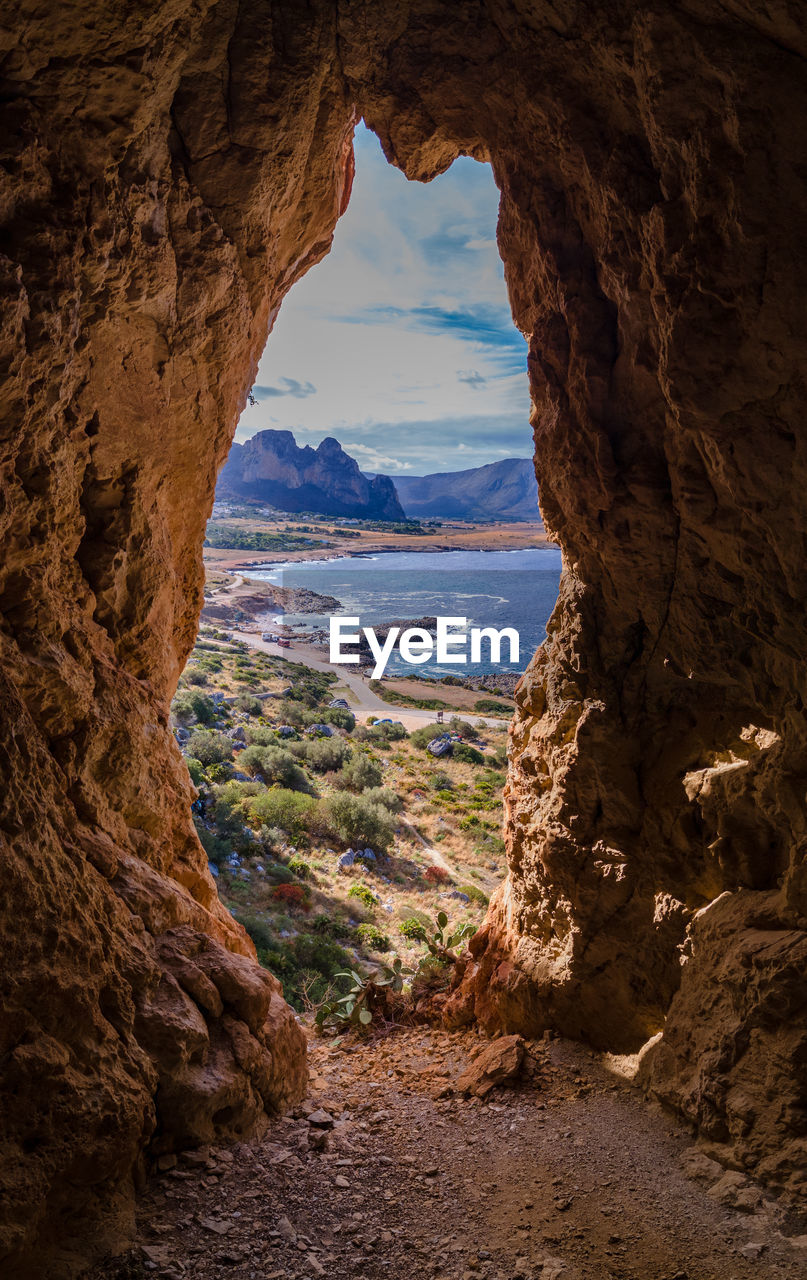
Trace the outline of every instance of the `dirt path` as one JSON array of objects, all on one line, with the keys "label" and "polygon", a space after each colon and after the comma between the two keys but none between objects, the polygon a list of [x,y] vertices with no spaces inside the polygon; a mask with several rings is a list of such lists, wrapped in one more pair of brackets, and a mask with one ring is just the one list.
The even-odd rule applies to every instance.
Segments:
[{"label": "dirt path", "polygon": [[[425,724],[436,724],[436,712],[428,710],[396,706],[386,702],[369,689],[367,679],[352,673],[345,665],[334,665],[322,659],[309,647],[293,641],[290,648],[283,648],[274,643],[261,640],[260,633],[229,628],[233,637],[242,641],[254,649],[269,653],[274,656],[304,663],[316,670],[334,672],[341,682],[351,693],[351,706],[354,713],[361,717],[373,716],[398,720],[409,730],[417,728]],[[483,727],[502,726],[503,720],[490,717],[461,713],[461,718],[471,724]]]},{"label": "dirt path", "polygon": [[[309,1280],[327,1276],[336,1280],[693,1280],[792,1280],[807,1275],[807,1237],[794,1240],[792,1218],[739,1174],[727,1174],[693,1149],[683,1128],[641,1102],[634,1089],[586,1050],[561,1040],[530,1045],[535,1078],[512,1089],[500,1089],[483,1101],[453,1095],[452,1083],[481,1043],[471,1032],[452,1035],[417,1027],[349,1052],[316,1042],[311,1052],[312,1097],[293,1117],[273,1122],[263,1141],[191,1154],[153,1179],[139,1205],[139,1243],[124,1268],[112,1263],[93,1272],[95,1280],[150,1274],[170,1280]],[[684,1171],[688,1163],[701,1174],[698,1182]]]},{"label": "dirt path", "polygon": [[400,826],[409,832],[422,847],[424,851],[431,859],[432,865],[439,866],[453,876],[458,876],[457,868],[447,861],[442,852],[430,845],[412,823],[399,817]]}]

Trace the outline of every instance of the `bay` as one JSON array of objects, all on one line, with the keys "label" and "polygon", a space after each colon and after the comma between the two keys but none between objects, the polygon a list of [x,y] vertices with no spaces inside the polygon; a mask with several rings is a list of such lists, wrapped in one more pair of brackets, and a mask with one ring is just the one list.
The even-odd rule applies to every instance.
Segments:
[{"label": "bay", "polygon": [[[546,635],[546,626],[557,599],[562,553],[555,547],[504,551],[467,551],[401,552],[277,564],[267,568],[245,571],[244,576],[288,587],[303,588],[338,598],[341,605],[338,616],[360,616],[362,626],[379,626],[395,620],[436,616],[465,617],[469,627],[512,627],[520,634],[519,662],[511,664],[507,642],[502,645],[501,661],[495,665],[490,661],[487,643],[483,646],[482,660],[479,664],[439,665],[433,660],[416,666],[403,662],[396,650],[386,672],[436,678],[444,675],[487,674],[496,671],[522,671]],[[329,614],[286,614],[281,619],[286,625],[308,629],[329,627]]]}]

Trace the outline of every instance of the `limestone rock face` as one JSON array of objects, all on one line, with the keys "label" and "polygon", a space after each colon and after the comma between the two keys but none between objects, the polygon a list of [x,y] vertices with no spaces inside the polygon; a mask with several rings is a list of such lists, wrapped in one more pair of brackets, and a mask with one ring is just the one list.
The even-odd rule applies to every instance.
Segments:
[{"label": "limestone rock face", "polygon": [[286,511],[314,511],[329,515],[399,521],[406,519],[390,477],[379,475],[368,479],[335,438],[327,437],[315,450],[312,446],[299,447],[291,431],[267,430],[258,433],[242,445],[234,444],[218,482],[217,491],[220,496],[234,495],[258,498]]},{"label": "limestone rock face", "polygon": [[528,335],[536,461],[545,521],[564,549],[565,571],[548,638],[519,688],[507,801],[508,879],[495,901],[451,1013],[514,1034],[551,1026],[615,1049],[633,1049],[670,1023],[648,1066],[650,1084],[744,1163],[792,1189],[804,1168],[803,1068],[795,976],[807,928],[805,502],[804,364],[805,48],[802,26],[785,0],[574,5],[566,0],[309,0],[174,0],[148,7],[90,0],[80,9],[21,0],[0,18],[3,53],[0,530],[0,720],[2,879],[0,1250],[5,1275],[67,1276],[76,1257],[126,1230],[133,1174],[145,1148],[244,1131],[304,1087],[301,1035],[243,933],[219,905],[189,820],[189,784],[167,726],[167,707],[193,638],[201,599],[201,546],[215,481],[284,292],[326,252],[352,183],[352,127],[361,113],[408,177],[428,181],[462,152],[490,161],[502,194],[498,236],[516,322]]}]

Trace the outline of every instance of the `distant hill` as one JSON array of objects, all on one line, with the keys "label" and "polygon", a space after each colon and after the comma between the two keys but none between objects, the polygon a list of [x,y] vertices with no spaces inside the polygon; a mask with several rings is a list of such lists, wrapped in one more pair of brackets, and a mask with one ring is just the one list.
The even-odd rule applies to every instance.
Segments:
[{"label": "distant hill", "polygon": [[394,483],[401,503],[408,518],[440,517],[476,520],[539,520],[538,492],[532,459],[511,458],[464,471],[432,474],[422,477],[395,476]]},{"label": "distant hill", "polygon": [[309,446],[299,447],[291,430],[264,430],[242,445],[234,443],[217,483],[217,498],[237,497],[258,499],[284,512],[309,512],[335,516],[394,521],[406,519],[391,478],[383,475],[368,479],[361,471],[355,460],[346,453],[335,438],[325,438],[316,450]]}]

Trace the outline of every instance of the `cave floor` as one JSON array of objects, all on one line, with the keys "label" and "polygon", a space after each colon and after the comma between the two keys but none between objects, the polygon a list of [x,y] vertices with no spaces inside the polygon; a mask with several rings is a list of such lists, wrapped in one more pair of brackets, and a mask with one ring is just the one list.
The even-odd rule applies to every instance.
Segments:
[{"label": "cave floor", "polygon": [[138,1245],[125,1259],[93,1270],[94,1278],[144,1275],[245,1280],[373,1279],[486,1280],[733,1280],[807,1276],[807,1240],[788,1211],[737,1172],[728,1174],[693,1147],[686,1129],[647,1103],[609,1060],[557,1038],[529,1045],[530,1075],[514,1088],[498,1088],[485,1099],[458,1097],[451,1085],[482,1043],[473,1033],[452,1034],[416,1027],[352,1049],[311,1043],[311,1092],[295,1116],[274,1121],[261,1141],[192,1153],[154,1175],[138,1206]]}]

